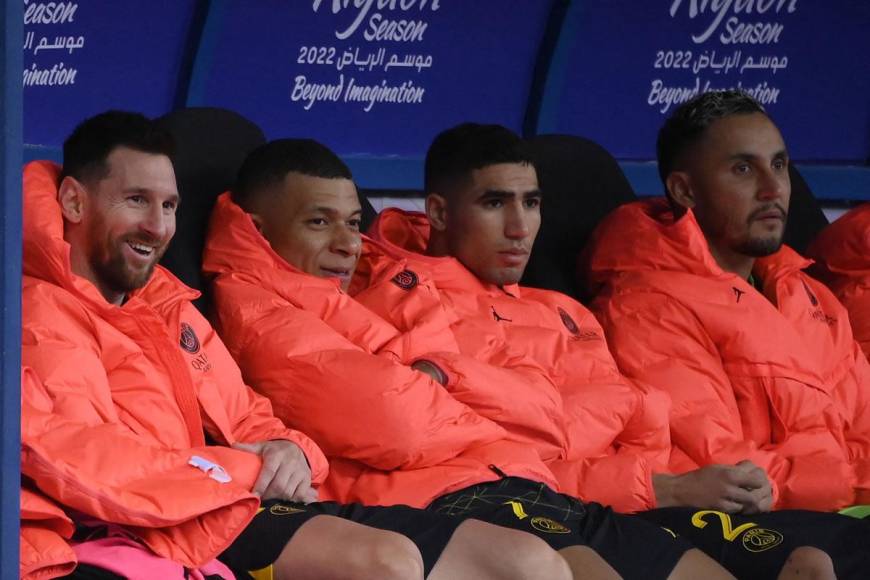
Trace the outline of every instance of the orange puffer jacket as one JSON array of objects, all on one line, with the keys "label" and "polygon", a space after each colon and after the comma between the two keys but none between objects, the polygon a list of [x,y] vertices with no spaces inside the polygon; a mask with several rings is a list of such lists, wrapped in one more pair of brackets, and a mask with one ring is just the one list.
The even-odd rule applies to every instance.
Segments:
[{"label": "orange puffer jacket", "polygon": [[[334,500],[385,504],[402,503],[421,507],[445,493],[498,477],[490,464],[509,474],[550,482],[554,479],[532,448],[507,440],[505,430],[461,401],[460,373],[468,372],[437,315],[416,332],[402,333],[341,291],[337,282],[300,272],[275,253],[248,216],[225,193],[216,204],[204,256],[204,272],[211,277],[216,315],[215,324],[250,384],[272,400],[277,416],[313,437],[329,456],[332,471],[320,494]],[[446,388],[408,365],[421,357],[435,362],[451,378]],[[403,269],[397,264],[393,275]]]},{"label": "orange puffer jacket", "polygon": [[[23,485],[20,497],[21,520],[20,537],[20,578],[27,580],[37,580],[64,576],[72,572],[76,564],[76,557],[68,542],[74,531],[73,522],[60,507],[41,494]],[[23,367],[21,381],[23,408],[27,406],[25,395],[30,399],[35,396],[44,404],[50,405],[50,401],[38,379],[31,369]],[[24,416],[22,424],[23,429],[28,416]]]},{"label": "orange puffer jacket", "polygon": [[[666,470],[670,444],[667,426],[668,398],[655,393],[648,396],[621,377],[606,345],[603,332],[593,315],[581,305],[563,294],[511,285],[501,288],[483,283],[454,258],[436,258],[423,255],[430,233],[425,215],[393,209],[382,211],[371,231],[389,257],[372,250],[364,256],[353,288],[356,298],[404,330],[437,312],[445,312],[460,352],[492,366],[522,373],[528,379],[521,391],[496,384],[478,392],[475,407],[536,448],[558,478],[560,491],[610,505],[623,512],[655,508],[656,502],[651,480],[653,472]],[[381,263],[405,259],[416,278],[432,278],[435,291],[418,286],[409,289],[391,282]],[[509,419],[524,414],[524,420]]]},{"label": "orange puffer jacket", "polygon": [[[24,176],[23,364],[32,367],[45,386],[46,398],[29,388],[23,394],[22,473],[31,478],[42,493],[64,506],[100,520],[126,526],[155,553],[192,568],[207,563],[229,545],[255,514],[260,501],[250,491],[262,465],[259,456],[226,447],[231,443],[283,439],[295,441],[307,455],[315,482],[324,480],[327,470],[326,458],[307,437],[289,430],[272,415],[270,404],[243,384],[239,370],[214,332],[189,301],[197,295],[159,266],[144,288],[135,291],[121,308],[107,303],[91,283],[71,273],[69,244],[63,240],[63,222],[57,199],[58,167],[45,161],[26,165]],[[229,479],[210,467],[208,462],[224,468]],[[206,446],[205,433],[220,445]]]},{"label": "orange puffer jacket", "polygon": [[811,245],[806,253],[818,263],[812,273],[824,281],[849,311],[849,316],[855,338],[861,345],[864,353],[870,360],[870,203],[865,203],[842,216],[822,231]]},{"label": "orange puffer jacket", "polygon": [[671,435],[674,447],[670,465],[678,471],[714,463],[732,464],[748,458],[764,468],[778,489],[777,508],[836,509],[857,501],[866,502],[870,478],[866,458],[870,447],[869,368],[852,337],[843,307],[825,287],[800,271],[810,263],[786,246],[772,256],[757,260],[753,274],[763,282],[763,294],[739,277],[718,267],[692,212],[675,221],[665,199],[654,199],[622,206],[605,219],[594,234],[588,256],[588,280],[593,293],[599,291],[595,304],[612,350],[623,372],[667,392],[672,398]]},{"label": "orange puffer jacket", "polygon": [[21,494],[20,566],[20,578],[24,580],[39,580],[64,576],[72,572],[76,564],[75,554],[67,542],[73,533],[73,524],[61,508],[40,494],[22,487]]}]

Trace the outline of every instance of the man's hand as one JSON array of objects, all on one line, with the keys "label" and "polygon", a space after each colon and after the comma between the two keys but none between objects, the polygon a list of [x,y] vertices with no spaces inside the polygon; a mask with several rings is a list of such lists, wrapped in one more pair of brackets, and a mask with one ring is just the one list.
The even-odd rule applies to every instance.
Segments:
[{"label": "man's hand", "polygon": [[263,499],[278,499],[304,503],[310,503],[318,500],[317,492],[311,487],[311,471],[303,452],[296,444],[285,440],[275,440],[255,443],[234,443],[233,448],[260,455],[263,461],[261,471],[252,491]]},{"label": "man's hand", "polygon": [[744,513],[751,514],[769,510],[772,503],[772,495],[770,483],[764,471],[749,461],[742,461],[735,466],[721,465],[711,465],[680,475],[657,474],[653,476],[653,485],[659,507],[686,506],[719,510],[726,513]]},{"label": "man's hand", "polygon": [[752,514],[766,512],[771,510],[773,502],[772,487],[765,471],[760,467],[748,460],[744,460],[736,464],[736,468],[743,471],[755,482],[761,484],[756,487],[748,489],[753,496],[755,502],[749,505],[744,504],[744,508],[741,513],[748,514]]}]

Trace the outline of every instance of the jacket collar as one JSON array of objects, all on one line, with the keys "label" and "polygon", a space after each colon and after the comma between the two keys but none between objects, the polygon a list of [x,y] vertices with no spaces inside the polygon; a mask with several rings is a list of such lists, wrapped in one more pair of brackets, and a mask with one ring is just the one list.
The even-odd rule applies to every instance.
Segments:
[{"label": "jacket collar", "polygon": [[501,287],[483,282],[454,257],[450,256],[437,257],[427,255],[426,250],[430,234],[430,227],[427,217],[422,212],[412,212],[390,207],[381,212],[371,227],[370,234],[392,256],[397,259],[403,259],[424,265],[436,281],[439,288],[445,290],[471,290],[498,295],[507,294],[516,298],[521,297],[521,288],[517,283]]},{"label": "jacket collar", "polygon": [[[590,282],[594,290],[620,273],[648,271],[672,271],[714,278],[727,278],[735,275],[720,268],[713,256],[693,212],[689,210],[676,220],[666,199],[661,197],[626,204],[616,209],[598,225],[590,242],[587,257]],[[809,266],[812,262],[802,257],[784,244],[775,254],[755,261],[753,273],[767,282]]]}]

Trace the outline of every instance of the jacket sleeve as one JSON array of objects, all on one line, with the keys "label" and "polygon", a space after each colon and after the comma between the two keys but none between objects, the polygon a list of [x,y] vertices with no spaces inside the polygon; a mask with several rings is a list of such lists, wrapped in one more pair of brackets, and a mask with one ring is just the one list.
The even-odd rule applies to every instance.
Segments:
[{"label": "jacket sleeve", "polygon": [[513,438],[529,443],[537,448],[543,459],[547,460],[562,454],[567,444],[564,434],[564,426],[561,419],[563,403],[559,392],[543,371],[526,358],[502,349],[494,353],[476,353],[474,357],[449,352],[427,353],[422,358],[432,361],[444,370],[447,378],[446,387],[454,398],[470,407],[482,416],[489,418],[505,428]]},{"label": "jacket sleeve", "polygon": [[645,393],[625,381],[604,385],[588,384],[581,390],[575,390],[566,400],[566,427],[571,445],[567,460],[549,464],[565,492],[607,505],[621,512],[635,512],[656,508],[657,502],[652,482],[652,474],[667,472],[671,446],[668,424],[669,400],[667,396],[653,390]]},{"label": "jacket sleeve", "polygon": [[[97,350],[95,336],[87,327],[87,314],[83,311],[67,316],[63,309],[30,301],[23,330],[22,364],[32,368],[34,373],[27,372],[22,387],[22,473],[30,478],[44,494],[63,505],[108,522],[145,527],[171,526],[236,505],[251,518],[259,502],[249,491],[260,469],[260,459],[253,454],[215,446],[190,449],[173,449],[161,446],[152,438],[136,432],[149,427],[124,423],[125,411],[114,404],[106,372]],[[221,484],[189,463],[193,456],[199,456],[224,468],[233,480]],[[241,530],[227,525],[227,538]]]},{"label": "jacket sleeve", "polygon": [[422,273],[413,274],[418,281],[411,289],[404,289],[391,281],[392,270],[388,270],[357,295],[356,299],[377,316],[381,316],[396,328],[399,333],[395,339],[382,347],[381,351],[392,350],[406,364],[422,359],[432,362],[444,371],[447,381],[445,386],[453,397],[479,414],[505,427],[512,437],[534,445],[546,461],[565,447],[564,432],[560,419],[562,406],[561,397],[545,371],[531,359],[507,345],[493,342],[470,355],[461,351],[450,324],[458,317],[431,280]]},{"label": "jacket sleeve", "polygon": [[608,300],[600,311],[611,349],[622,371],[629,377],[664,391],[671,397],[670,430],[673,445],[700,466],[717,463],[732,464],[748,459],[765,469],[774,486],[777,507],[828,510],[848,505],[853,499],[852,485],[854,475],[843,453],[837,433],[840,427],[829,422],[830,415],[820,411],[832,406],[827,394],[786,382],[771,383],[762,381],[759,387],[765,389],[768,396],[786,401],[772,413],[767,407],[755,410],[779,423],[785,439],[777,443],[758,445],[744,436],[741,414],[734,391],[715,345],[691,313],[671,298],[653,293],[630,293]]},{"label": "jacket sleeve", "polygon": [[[268,399],[258,394],[245,384],[238,366],[212,327],[193,307],[189,306],[189,317],[197,331],[197,335],[203,338],[203,350],[208,353],[209,360],[213,367],[210,375],[216,379],[211,383],[200,388],[216,388],[218,397],[201,397],[200,402],[205,406],[214,401],[220,401],[220,408],[205,408],[204,428],[222,444],[230,445],[236,442],[254,442],[279,439],[289,440],[299,446],[305,455],[311,470],[311,480],[314,485],[322,483],[328,474],[328,462],[319,447],[305,434],[288,428],[273,412],[272,406]],[[225,413],[232,433],[223,434],[209,416],[209,410],[214,413]]]},{"label": "jacket sleeve", "polygon": [[21,513],[20,542],[20,558],[19,575],[22,580],[35,580],[65,576],[74,570],[76,563],[76,556],[66,540],[72,537],[74,529],[73,523],[59,507],[43,496],[22,486],[20,499]]},{"label": "jacket sleeve", "polygon": [[870,503],[870,364],[858,344],[855,343],[849,358],[851,369],[837,387],[837,394],[846,417],[846,439],[851,459],[856,471],[856,503],[865,504]]},{"label": "jacket sleeve", "polygon": [[469,447],[501,439],[505,434],[501,428],[456,400],[440,385],[426,375],[403,364],[390,353],[375,355],[354,344],[314,315],[272,295],[252,299],[249,293],[245,298],[244,315],[234,292],[222,296],[220,281],[216,297],[225,307],[220,309],[218,327],[241,368],[246,380],[271,401],[276,414],[288,424],[307,433],[330,455],[354,459],[379,469],[406,469],[434,465],[456,456]]}]

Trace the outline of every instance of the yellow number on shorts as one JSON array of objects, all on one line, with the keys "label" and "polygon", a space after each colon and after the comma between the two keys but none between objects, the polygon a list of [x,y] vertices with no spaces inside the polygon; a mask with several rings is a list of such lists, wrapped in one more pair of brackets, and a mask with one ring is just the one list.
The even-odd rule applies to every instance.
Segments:
[{"label": "yellow number on shorts", "polygon": [[730,542],[734,540],[742,533],[747,530],[757,526],[757,524],[750,522],[745,523],[734,529],[730,516],[726,513],[714,510],[704,510],[696,512],[691,519],[693,525],[698,528],[702,529],[707,526],[708,522],[703,519],[706,515],[711,514],[719,518],[721,525],[724,539]]},{"label": "yellow number on shorts", "polygon": [[502,505],[510,505],[516,517],[521,520],[530,517],[525,512],[523,506],[521,502],[511,500],[506,502]]}]

